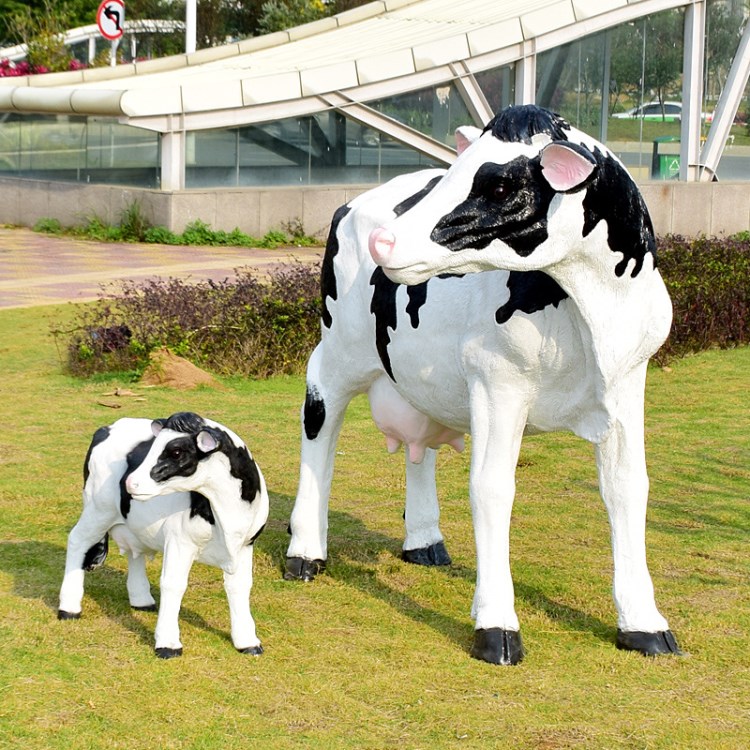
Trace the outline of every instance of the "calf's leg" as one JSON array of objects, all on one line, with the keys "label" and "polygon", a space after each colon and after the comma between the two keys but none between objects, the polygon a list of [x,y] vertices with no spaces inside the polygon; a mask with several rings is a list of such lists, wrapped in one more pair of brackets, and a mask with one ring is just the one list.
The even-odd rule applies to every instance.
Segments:
[{"label": "calf's leg", "polygon": [[155,634],[155,652],[158,657],[166,659],[182,655],[182,644],[180,640],[179,615],[182,599],[186,590],[190,571],[196,554],[196,548],[182,540],[168,539],[165,545],[163,563],[160,580],[160,602]]},{"label": "calf's leg", "polygon": [[256,634],[255,624],[251,613],[249,600],[253,577],[253,546],[249,545],[242,548],[239,555],[237,570],[234,574],[224,573],[224,586],[229,605],[232,641],[236,649],[242,653],[254,655],[259,655],[263,653],[262,645]]}]

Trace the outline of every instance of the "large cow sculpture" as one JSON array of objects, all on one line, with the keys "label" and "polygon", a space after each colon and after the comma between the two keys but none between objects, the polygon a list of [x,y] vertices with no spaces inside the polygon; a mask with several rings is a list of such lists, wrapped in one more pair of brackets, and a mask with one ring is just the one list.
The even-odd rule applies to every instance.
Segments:
[{"label": "large cow sculpture", "polygon": [[595,444],[600,490],[609,516],[614,560],[613,594],[618,613],[617,646],[650,655],[681,652],[656,604],[645,552],[645,521],[648,487],[644,447],[644,391],[647,363],[669,333],[672,305],[656,267],[653,228],[642,197],[621,163],[606,148],[553,113],[528,105],[502,110],[481,133],[458,133],[459,156],[449,171],[431,170],[396,179],[355,199],[335,214],[323,266],[322,283],[324,302],[322,340],[309,360],[303,422],[300,485],[290,524],[292,536],[287,555],[287,578],[312,579],[326,563],[327,510],[336,441],[346,406],[355,394],[368,392],[375,421],[385,433],[391,450],[403,441],[407,446],[405,558],[420,562],[446,563],[434,482],[435,448],[445,442],[460,448],[464,433],[472,435],[470,494],[477,555],[477,579],[472,611],[476,628],[472,656],[494,663],[515,664],[523,657],[509,561],[509,528],[515,489],[515,470],[523,432],[569,430]]}]

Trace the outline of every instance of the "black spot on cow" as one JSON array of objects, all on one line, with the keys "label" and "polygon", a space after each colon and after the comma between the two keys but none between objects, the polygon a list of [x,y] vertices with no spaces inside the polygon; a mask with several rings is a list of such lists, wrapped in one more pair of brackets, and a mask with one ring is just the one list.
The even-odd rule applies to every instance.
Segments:
[{"label": "black spot on cow", "polygon": [[120,490],[120,511],[123,518],[127,518],[131,507],[132,497],[125,488],[125,484],[127,477],[142,464],[156,438],[152,437],[147,440],[141,442],[134,447],[126,456],[126,469],[120,480],[119,486]]},{"label": "black spot on cow", "polygon": [[532,105],[520,105],[505,108],[498,113],[488,122],[483,132],[490,131],[493,136],[504,142],[522,142],[530,145],[533,135],[542,134],[547,134],[554,140],[568,140],[566,130],[570,129],[569,123],[559,115],[548,110]]},{"label": "black spot on cow", "polygon": [[588,189],[583,201],[584,215],[583,237],[587,236],[602,219],[606,222],[608,234],[608,245],[612,251],[622,253],[624,258],[615,266],[615,272],[618,277],[623,275],[630,261],[635,260],[631,276],[635,277],[640,271],[647,253],[651,253],[655,261],[656,244],[650,215],[639,190],[622,165],[610,155],[595,149],[594,153],[598,166],[594,179]]},{"label": "black spot on cow", "polygon": [[332,318],[326,303],[327,298],[337,300],[337,284],[334,269],[334,260],[339,250],[339,245],[337,232],[340,223],[352,208],[346,204],[335,210],[327,240],[321,272],[322,323],[329,329],[332,324]]},{"label": "black spot on cow", "polygon": [[90,547],[85,554],[82,566],[83,570],[89,572],[103,565],[108,555],[108,548],[109,536],[107,532],[102,539]]},{"label": "black spot on cow", "polygon": [[190,491],[190,518],[199,517],[212,525],[215,525],[215,520],[210,503],[206,497],[200,493],[195,491]]},{"label": "black spot on cow", "polygon": [[[396,304],[397,292],[401,285],[390,280],[379,266],[371,276],[370,284],[374,287],[370,310],[375,317],[376,325],[376,348],[384,368],[391,379],[396,382],[388,352],[388,346],[391,340],[388,329],[396,331],[398,320],[398,312]],[[419,311],[426,302],[427,298],[427,288],[429,280],[419,284],[406,287],[408,300],[406,311],[409,316],[412,327],[416,329],[419,325]]]},{"label": "black spot on cow", "polygon": [[487,162],[477,169],[468,198],[439,220],[430,235],[431,239],[452,251],[471,249],[481,250],[497,239],[507,244],[520,256],[526,257],[548,238],[547,221],[550,204],[556,192],[543,177],[540,158],[520,156],[504,164]]},{"label": "black spot on cow", "polygon": [[495,317],[498,324],[506,323],[517,310],[529,314],[542,310],[549,305],[557,307],[560,302],[568,297],[567,293],[562,289],[556,281],[546,274],[540,271],[520,272],[509,272],[507,284],[510,294],[509,300],[496,311]]},{"label": "black spot on cow", "polygon": [[397,290],[400,285],[388,279],[381,267],[377,267],[371,276],[370,283],[374,288],[370,308],[370,312],[375,315],[376,327],[376,348],[384,368],[389,377],[395,381],[388,351],[388,346],[390,339],[388,328],[395,330],[397,326],[397,319],[396,296]]},{"label": "black spot on cow", "polygon": [[190,434],[196,434],[205,427],[205,420],[198,415],[192,412],[177,412],[169,417],[166,421],[162,420],[157,420],[167,429]]},{"label": "black spot on cow", "polygon": [[93,436],[85,457],[83,465],[83,480],[85,484],[90,474],[89,463],[93,449],[97,446],[105,441],[109,437],[110,429],[108,426],[97,428]]},{"label": "black spot on cow", "polygon": [[325,421],[325,403],[316,387],[312,385],[307,387],[305,401],[303,411],[303,421],[306,437],[310,440],[314,440],[318,435]]},{"label": "black spot on cow", "polygon": [[422,189],[400,203],[396,205],[393,209],[394,214],[398,217],[415,206],[425,197],[427,196],[440,181],[442,179],[442,175],[438,175],[429,181]]}]

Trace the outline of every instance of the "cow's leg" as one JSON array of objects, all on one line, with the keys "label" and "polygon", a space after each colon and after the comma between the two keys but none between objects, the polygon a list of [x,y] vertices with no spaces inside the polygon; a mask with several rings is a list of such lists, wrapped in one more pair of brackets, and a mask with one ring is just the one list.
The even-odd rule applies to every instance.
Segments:
[{"label": "cow's leg", "polygon": [[128,563],[127,586],[130,604],[133,609],[147,611],[156,611],[156,602],[152,595],[146,571],[146,556],[142,554],[135,555],[131,552],[127,552]]},{"label": "cow's leg", "polygon": [[301,462],[298,490],[289,525],[291,539],[287,554],[285,579],[310,581],[324,569],[327,556],[328,504],[333,472],[335,447],[347,405],[359,389],[351,378],[344,377],[342,372],[346,367],[339,357],[331,356],[323,341],[314,351],[308,364],[307,377],[307,392],[302,414]]},{"label": "cow's leg", "polygon": [[618,614],[617,646],[622,649],[638,651],[646,655],[671,654],[681,653],[667,622],[656,607],[653,585],[647,566],[645,543],[646,512],[649,486],[645,459],[643,425],[643,381],[639,388],[634,388],[630,399],[633,409],[621,415],[608,435],[596,448],[600,490],[609,515],[614,563],[613,595]]},{"label": "cow's leg", "polygon": [[252,569],[253,561],[253,546],[249,545],[242,548],[238,556],[238,564],[236,572],[232,574],[224,572],[224,586],[229,605],[232,641],[236,649],[242,653],[254,655],[259,655],[263,653],[261,643],[256,634],[255,624],[250,609],[250,592],[252,587],[253,573]]},{"label": "cow's leg", "polygon": [[517,616],[514,607],[514,590],[510,567],[509,550],[510,519],[515,492],[515,471],[526,418],[526,408],[518,394],[505,393],[498,408],[482,383],[473,385],[471,397],[472,425],[472,447],[470,493],[477,557],[477,580],[472,610],[475,621],[475,639],[470,653],[474,657],[491,663],[509,665],[520,663],[524,655]]},{"label": "cow's leg", "polygon": [[196,554],[196,549],[183,541],[172,538],[167,540],[164,551],[163,564],[160,579],[160,599],[159,610],[155,632],[155,652],[158,657],[166,659],[182,655],[182,645],[180,640],[179,615],[182,600],[187,587],[189,574]]},{"label": "cow's leg", "polygon": [[421,463],[416,464],[411,461],[406,449],[406,500],[404,517],[406,534],[401,557],[407,562],[423,565],[450,565],[451,561],[444,544],[444,540],[439,528],[439,507],[435,479],[436,457],[438,451],[428,448]]},{"label": "cow's leg", "polygon": [[106,546],[107,532],[118,520],[117,512],[107,513],[89,501],[84,507],[82,514],[68,536],[65,571],[60,591],[58,614],[60,620],[80,618],[84,588],[84,571],[100,565],[106,555]]}]

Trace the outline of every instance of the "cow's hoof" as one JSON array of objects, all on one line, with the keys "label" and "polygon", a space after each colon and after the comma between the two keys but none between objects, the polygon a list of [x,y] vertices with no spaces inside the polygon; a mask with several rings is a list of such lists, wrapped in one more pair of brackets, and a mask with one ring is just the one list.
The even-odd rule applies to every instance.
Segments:
[{"label": "cow's hoof", "polygon": [[57,615],[58,620],[69,620],[80,619],[81,615],[81,612],[70,612],[59,609]]},{"label": "cow's hoof", "polygon": [[403,550],[401,556],[404,561],[408,563],[426,566],[444,566],[451,565],[452,561],[446,549],[444,542],[441,541],[426,547],[407,550]]},{"label": "cow's hoof", "polygon": [[131,605],[131,609],[137,611],[152,612],[156,612],[157,608],[156,604],[152,604],[148,605],[139,606],[135,605]]},{"label": "cow's hoof", "polygon": [[259,656],[264,653],[262,645],[258,643],[258,645],[245,648],[241,649],[237,649],[239,653],[256,656]]},{"label": "cow's hoof", "polygon": [[683,655],[671,630],[659,631],[654,633],[635,631],[623,631],[618,629],[616,644],[618,649],[636,651],[646,656],[669,655]]},{"label": "cow's hoof", "polygon": [[283,577],[286,580],[295,580],[310,581],[314,580],[315,576],[324,571],[326,564],[325,560],[318,559],[314,560],[310,560],[300,557],[289,557],[286,561],[286,570]]},{"label": "cow's hoof", "polygon": [[501,628],[490,628],[486,629],[476,629],[474,643],[470,653],[472,657],[481,660],[494,664],[505,665],[515,665],[521,662],[525,654],[519,631],[506,630]]},{"label": "cow's hoof", "polygon": [[169,659],[178,657],[182,655],[184,649],[180,648],[158,647],[155,650],[155,654],[158,658],[163,659]]}]

